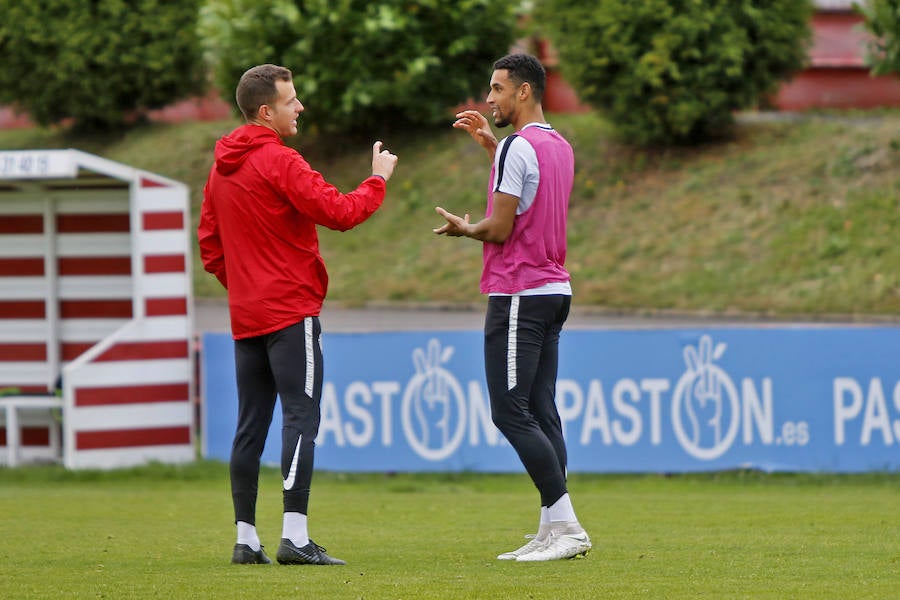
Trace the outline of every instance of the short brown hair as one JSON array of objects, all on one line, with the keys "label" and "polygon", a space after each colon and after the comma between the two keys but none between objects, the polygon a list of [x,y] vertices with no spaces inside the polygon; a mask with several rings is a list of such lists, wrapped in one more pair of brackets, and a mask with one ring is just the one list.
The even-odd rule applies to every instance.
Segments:
[{"label": "short brown hair", "polygon": [[292,72],[287,68],[271,64],[263,64],[248,69],[241,77],[236,90],[236,102],[247,122],[255,118],[260,106],[273,102],[277,97],[276,81],[292,81]]}]

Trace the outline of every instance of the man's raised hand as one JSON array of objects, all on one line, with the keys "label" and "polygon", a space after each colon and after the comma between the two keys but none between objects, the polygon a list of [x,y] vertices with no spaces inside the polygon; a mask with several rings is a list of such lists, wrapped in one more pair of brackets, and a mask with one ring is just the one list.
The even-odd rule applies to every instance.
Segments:
[{"label": "man's raised hand", "polygon": [[372,170],[372,174],[382,177],[386,182],[391,177],[398,159],[397,156],[386,150],[382,150],[382,141],[376,141],[373,146]]}]

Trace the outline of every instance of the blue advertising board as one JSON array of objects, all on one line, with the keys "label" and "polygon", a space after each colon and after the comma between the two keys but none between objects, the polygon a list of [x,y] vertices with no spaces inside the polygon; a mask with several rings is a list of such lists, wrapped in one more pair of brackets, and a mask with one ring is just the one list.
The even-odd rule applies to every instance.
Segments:
[{"label": "blue advertising board", "polygon": [[[814,327],[564,331],[561,338],[557,401],[567,440],[569,470],[580,472],[681,472],[749,468],[776,471],[852,472],[900,469],[900,365],[893,352],[900,347],[900,327]],[[323,334],[325,371],[316,459],[317,469],[341,471],[457,471],[520,472],[517,455],[492,424],[484,376],[481,331]],[[227,461],[237,413],[232,340],[227,334],[208,334],[203,337],[202,375],[205,389],[204,454]],[[263,457],[265,463],[279,464],[281,411],[278,405]]]}]

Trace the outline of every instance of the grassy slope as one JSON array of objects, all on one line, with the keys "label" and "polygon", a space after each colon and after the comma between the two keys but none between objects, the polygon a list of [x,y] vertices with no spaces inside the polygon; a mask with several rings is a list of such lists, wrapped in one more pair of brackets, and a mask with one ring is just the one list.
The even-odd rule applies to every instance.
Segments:
[{"label": "grassy slope", "polygon": [[[889,474],[843,476],[736,473],[674,476],[572,476],[569,486],[580,517],[592,536],[596,548],[586,559],[552,564],[510,564],[494,560],[496,553],[515,546],[537,519],[537,494],[525,475],[358,475],[318,474],[313,486],[310,527],[315,539],[349,564],[339,568],[262,566],[238,567],[228,564],[234,534],[226,464],[199,463],[185,467],[153,466],[132,471],[72,473],[53,468],[0,469],[0,509],[6,543],[0,546],[0,574],[6,598],[210,598],[282,597],[349,599],[529,598],[562,600],[592,598],[893,598],[900,584],[900,530],[896,516],[900,479]],[[274,554],[281,528],[280,474],[271,468],[262,473],[257,526],[269,553]]]},{"label": "grassy slope", "polygon": [[[607,122],[595,115],[551,115],[551,122],[571,140],[576,152],[577,174],[572,198],[569,261],[578,304],[627,311],[707,311],[779,315],[896,315],[900,310],[900,247],[893,241],[900,221],[900,110],[868,115],[847,114],[778,122],[741,122],[732,140],[699,148],[662,151],[631,149],[613,141]],[[430,229],[439,223],[432,207],[438,204],[459,213],[482,214],[488,166],[485,154],[462,133],[449,130],[384,136],[384,142],[401,157],[384,208],[356,230],[344,233],[322,231],[321,243],[331,276],[330,301],[357,304],[382,301],[466,303],[476,302],[481,247],[470,240],[435,238]],[[153,125],[108,138],[76,139],[44,130],[0,132],[0,148],[76,147],[185,181],[191,186],[196,211],[215,139],[236,124],[229,122]],[[312,164],[342,189],[349,190],[367,174],[371,140],[299,140],[299,146]],[[215,281],[199,271],[195,278],[198,297],[222,294]],[[348,149],[338,156],[334,147]]]}]

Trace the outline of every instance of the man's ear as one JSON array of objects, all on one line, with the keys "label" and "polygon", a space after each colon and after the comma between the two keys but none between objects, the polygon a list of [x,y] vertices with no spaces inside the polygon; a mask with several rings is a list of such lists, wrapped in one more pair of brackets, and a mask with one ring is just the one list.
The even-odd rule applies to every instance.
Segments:
[{"label": "man's ear", "polygon": [[529,82],[523,82],[519,89],[518,95],[520,100],[525,100],[531,96],[533,91]]},{"label": "man's ear", "polygon": [[267,104],[263,104],[258,107],[257,115],[258,119],[263,121],[267,121],[271,120],[271,109]]}]

